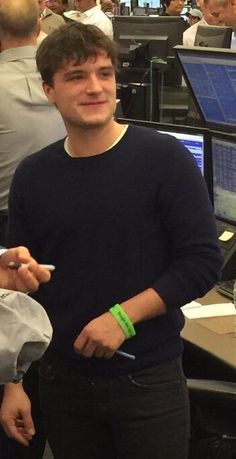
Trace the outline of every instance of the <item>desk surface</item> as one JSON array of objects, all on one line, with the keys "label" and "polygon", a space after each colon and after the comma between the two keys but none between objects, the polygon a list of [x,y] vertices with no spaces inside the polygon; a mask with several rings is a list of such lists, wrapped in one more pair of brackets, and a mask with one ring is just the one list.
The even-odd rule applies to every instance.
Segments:
[{"label": "desk surface", "polygon": [[[219,359],[234,369],[236,369],[236,338],[233,333],[219,334],[203,326],[195,319],[186,319],[185,326],[181,334],[185,340],[206,351],[218,359]],[[220,294],[214,289],[213,289],[201,299],[197,300],[203,304],[208,304],[228,302],[231,301]],[[221,320],[220,316],[217,320]]]}]

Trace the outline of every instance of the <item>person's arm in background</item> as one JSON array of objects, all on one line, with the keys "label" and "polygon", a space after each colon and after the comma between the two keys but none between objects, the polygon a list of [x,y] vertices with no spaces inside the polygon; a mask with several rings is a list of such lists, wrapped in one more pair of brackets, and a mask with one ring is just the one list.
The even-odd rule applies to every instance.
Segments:
[{"label": "person's arm in background", "polygon": [[[50,272],[46,269],[41,267],[33,257],[31,257],[29,250],[25,247],[15,247],[17,248],[4,249],[0,247],[0,287],[3,288],[13,290],[18,290],[22,292],[31,292],[36,291],[41,283],[47,283],[50,279]],[[8,265],[10,262],[14,262],[25,263],[29,264],[28,267],[22,266],[15,270],[9,269]]]},{"label": "person's arm in background", "polygon": [[[49,271],[38,264],[35,259],[31,257],[29,250],[25,247],[17,247],[9,249],[0,248],[0,287],[5,289],[18,290],[22,292],[31,292],[37,290],[40,284],[48,282],[51,276]],[[35,432],[33,421],[31,415],[31,403],[26,393],[23,388],[22,382],[15,383],[9,383],[5,385],[3,403],[2,401],[0,416],[2,425],[7,435],[24,445],[27,446]],[[21,266],[16,270],[11,270],[8,266],[10,262],[27,263],[28,267]]]},{"label": "person's arm in background", "polygon": [[9,383],[5,385],[3,403],[2,401],[0,416],[2,426],[5,432],[9,437],[14,439],[25,446],[28,446],[30,441],[35,433],[34,425],[31,414],[31,403],[26,393],[23,388],[22,381],[17,383]]}]

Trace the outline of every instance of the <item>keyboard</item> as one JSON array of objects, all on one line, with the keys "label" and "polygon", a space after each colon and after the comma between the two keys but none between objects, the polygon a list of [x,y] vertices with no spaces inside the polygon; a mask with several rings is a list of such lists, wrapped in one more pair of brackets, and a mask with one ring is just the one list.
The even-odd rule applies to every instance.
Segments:
[{"label": "keyboard", "polygon": [[236,279],[231,279],[233,280],[221,281],[216,284],[216,288],[219,292],[228,297],[232,299],[233,299],[233,294],[234,284],[236,281]]}]

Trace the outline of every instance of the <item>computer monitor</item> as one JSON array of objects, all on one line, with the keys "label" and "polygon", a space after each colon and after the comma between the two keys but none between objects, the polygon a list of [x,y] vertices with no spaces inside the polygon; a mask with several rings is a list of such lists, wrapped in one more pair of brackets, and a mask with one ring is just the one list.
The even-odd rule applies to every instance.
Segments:
[{"label": "computer monitor", "polygon": [[141,6],[149,8],[155,8],[153,9],[159,8],[161,7],[161,3],[160,0],[149,0],[148,2],[144,0],[138,0],[138,6]]},{"label": "computer monitor", "polygon": [[236,131],[236,52],[232,50],[198,47],[186,48],[182,46],[176,46],[175,50],[182,68],[186,82],[191,92],[200,113],[206,126],[215,129],[223,129],[232,132]]},{"label": "computer monitor", "polygon": [[224,259],[222,279],[236,279],[236,137],[235,135],[218,132],[211,132],[212,163],[213,179],[213,198],[214,212],[216,217],[219,240]]},{"label": "computer monitor", "polygon": [[121,4],[120,2],[120,14],[124,16],[129,16],[130,14],[130,7],[125,4],[123,1]]},{"label": "computer monitor", "polygon": [[143,6],[136,6],[138,7],[134,7],[133,10],[133,15],[136,16],[147,16],[148,12],[147,14],[147,8]]},{"label": "computer monitor", "polygon": [[211,165],[210,142],[209,133],[208,129],[178,125],[167,124],[163,123],[143,121],[137,120],[131,120],[123,118],[118,118],[117,121],[123,124],[134,124],[142,126],[156,129],[158,132],[171,135],[178,139],[189,151],[193,155],[200,170],[205,179],[209,193],[211,200],[212,198],[212,188]]},{"label": "computer monitor", "polygon": [[[126,72],[128,67],[138,68],[143,67],[148,69],[150,66],[150,60],[154,57],[158,57],[164,60],[168,60],[168,67],[164,74],[164,82],[166,86],[176,86],[181,84],[182,73],[179,65],[177,61],[174,57],[173,47],[177,44],[182,43],[183,32],[186,28],[186,23],[181,17],[172,17],[164,16],[160,17],[142,16],[116,16],[113,21],[114,39],[118,42],[118,46],[122,51],[120,55],[124,67]],[[136,51],[136,56],[131,63],[129,48],[135,45],[140,46]],[[172,57],[171,61],[166,58]],[[128,52],[123,52],[125,48]]]},{"label": "computer monitor", "polygon": [[213,185],[213,191],[214,211],[217,218],[226,222],[236,227],[236,136],[222,133],[217,133],[213,133],[211,138],[212,148]]},{"label": "computer monitor", "polygon": [[212,47],[219,48],[230,48],[231,44],[232,34],[232,30],[230,27],[218,26],[212,26],[199,24],[198,26],[194,44],[196,46]]},{"label": "computer monitor", "polygon": [[[153,41],[158,41],[158,37],[165,37],[168,42],[168,48],[167,50],[169,57],[174,55],[173,47],[178,44],[182,44],[183,33],[186,29],[186,25],[183,19],[179,17],[163,16],[152,17],[146,16],[130,16],[128,17],[116,16],[113,21],[114,38],[118,43],[122,43],[122,41],[130,41],[130,43],[145,43]],[[158,56],[158,50],[156,56]]]}]

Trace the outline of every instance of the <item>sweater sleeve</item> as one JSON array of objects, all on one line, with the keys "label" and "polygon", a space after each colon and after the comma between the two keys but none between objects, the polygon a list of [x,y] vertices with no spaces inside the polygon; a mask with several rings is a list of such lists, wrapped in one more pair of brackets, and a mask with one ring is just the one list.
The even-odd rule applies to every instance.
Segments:
[{"label": "sweater sleeve", "polygon": [[161,211],[161,215],[171,252],[171,261],[167,268],[152,285],[155,291],[162,297],[168,308],[179,307],[192,300],[202,296],[213,287],[220,277],[222,262],[222,258],[219,246],[213,209],[206,186],[201,174],[192,157],[179,142],[173,139],[170,143],[171,152],[171,160],[166,162],[168,169],[162,172],[165,177],[158,201],[158,207]]}]

